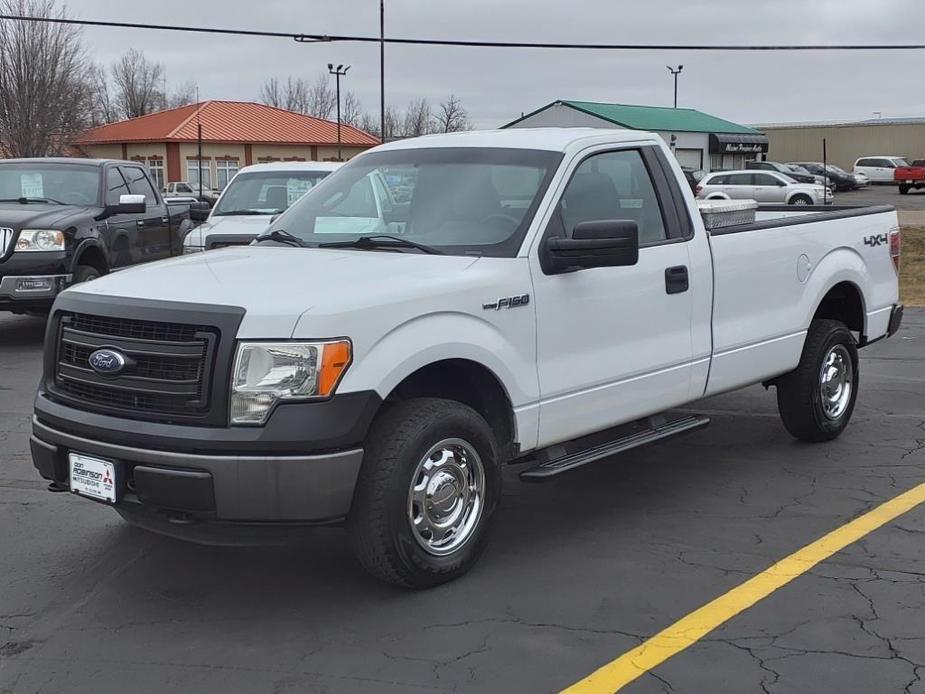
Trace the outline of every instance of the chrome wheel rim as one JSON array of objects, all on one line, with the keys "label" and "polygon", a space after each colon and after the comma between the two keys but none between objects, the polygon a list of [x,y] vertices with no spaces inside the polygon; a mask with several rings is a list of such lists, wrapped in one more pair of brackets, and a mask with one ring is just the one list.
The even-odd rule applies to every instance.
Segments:
[{"label": "chrome wheel rim", "polygon": [[823,360],[820,372],[820,395],[824,414],[830,420],[836,420],[842,416],[847,408],[851,399],[854,377],[852,360],[847,348],[840,344],[832,347]]},{"label": "chrome wheel rim", "polygon": [[461,439],[452,438],[441,441],[429,449],[418,464],[412,477],[408,496],[407,515],[415,540],[428,553],[437,556],[446,556],[459,550],[473,535],[479,523],[484,503],[485,478],[483,464],[474,446]]},{"label": "chrome wheel rim", "polygon": [[793,204],[796,205],[804,206],[809,204],[807,200],[805,198],[799,197],[793,201]]}]

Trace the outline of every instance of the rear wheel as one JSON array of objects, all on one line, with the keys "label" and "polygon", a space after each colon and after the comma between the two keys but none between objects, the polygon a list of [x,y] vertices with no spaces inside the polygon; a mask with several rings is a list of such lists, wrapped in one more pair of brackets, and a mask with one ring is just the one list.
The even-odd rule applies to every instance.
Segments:
[{"label": "rear wheel", "polygon": [[347,525],[355,554],[366,570],[381,580],[406,587],[421,588],[436,585],[456,578],[472,568],[485,546],[489,522],[500,497],[501,477],[498,448],[492,429],[476,411],[458,402],[435,398],[420,398],[396,403],[375,422],[368,441]]},{"label": "rear wheel", "polygon": [[899,193],[904,195],[908,193],[910,189],[911,186],[907,184],[900,184],[899,187]]},{"label": "rear wheel", "polygon": [[810,197],[805,195],[800,194],[794,196],[790,201],[790,205],[796,205],[800,206],[813,205],[813,201]]},{"label": "rear wheel", "polygon": [[828,441],[840,435],[850,420],[856,401],[859,381],[857,348],[852,334],[844,324],[836,320],[818,319],[813,321],[808,332],[799,364],[796,369],[776,381],[778,408],[785,428],[796,438],[810,442]]}]

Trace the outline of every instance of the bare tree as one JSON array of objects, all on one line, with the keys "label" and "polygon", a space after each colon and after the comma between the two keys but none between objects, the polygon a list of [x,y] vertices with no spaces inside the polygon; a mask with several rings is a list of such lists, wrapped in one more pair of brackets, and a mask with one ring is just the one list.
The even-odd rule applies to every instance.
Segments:
[{"label": "bare tree", "polygon": [[284,103],[283,88],[278,78],[272,77],[267,80],[262,86],[258,97],[261,102],[267,105],[277,108],[284,108]]},{"label": "bare tree", "polygon": [[193,80],[187,80],[173,89],[167,99],[167,108],[175,108],[195,103],[197,99],[198,87],[197,83]]},{"label": "bare tree", "polygon": [[362,105],[358,97],[352,92],[347,92],[342,101],[341,110],[341,119],[342,123],[353,126],[359,127],[362,117],[363,119]]},{"label": "bare tree", "polygon": [[330,120],[335,113],[337,104],[337,97],[335,88],[333,87],[331,78],[327,74],[321,73],[317,78],[308,91],[308,107],[301,112],[320,118]]},{"label": "bare tree", "polygon": [[94,64],[90,69],[90,79],[89,86],[91,103],[90,110],[89,124],[95,127],[117,121],[119,117],[118,109],[112,97],[105,68]]},{"label": "bare tree", "polygon": [[[0,140],[13,157],[43,156],[57,152],[68,137],[84,127],[90,98],[90,69],[79,29],[69,25],[8,20],[0,20]],[[65,12],[56,8],[54,0],[0,0],[0,14],[64,18]]]},{"label": "bare tree", "polygon": [[150,61],[137,49],[132,48],[121,57],[112,67],[112,75],[115,91],[114,99],[123,118],[134,118],[162,110],[166,107],[166,98],[164,88],[164,65]]},{"label": "bare tree", "polygon": [[439,110],[434,113],[433,116],[438,131],[443,133],[462,131],[471,129],[471,125],[468,112],[462,105],[457,95],[451,94],[446,101],[442,102],[439,106]]},{"label": "bare tree", "polygon": [[426,98],[410,101],[402,120],[401,133],[402,137],[414,137],[430,133],[434,131],[434,123],[429,103]]}]

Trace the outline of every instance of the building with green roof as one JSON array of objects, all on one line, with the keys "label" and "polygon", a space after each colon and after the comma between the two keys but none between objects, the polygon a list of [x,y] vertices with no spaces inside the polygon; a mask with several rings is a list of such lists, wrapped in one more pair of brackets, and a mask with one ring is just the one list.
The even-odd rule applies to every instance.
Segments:
[{"label": "building with green roof", "polygon": [[655,132],[662,136],[672,149],[682,165],[706,171],[743,168],[746,161],[768,152],[768,138],[760,131],[693,109],[605,103],[571,100],[558,100],[524,115],[502,127],[506,128],[525,127],[588,127],[630,129]]}]

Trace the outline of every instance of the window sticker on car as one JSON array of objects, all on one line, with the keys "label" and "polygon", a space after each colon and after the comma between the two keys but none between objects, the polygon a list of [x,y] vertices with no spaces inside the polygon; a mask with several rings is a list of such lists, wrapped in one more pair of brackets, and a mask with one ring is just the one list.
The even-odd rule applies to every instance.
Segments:
[{"label": "window sticker on car", "polygon": [[310,190],[313,186],[314,182],[310,180],[305,180],[293,178],[287,179],[287,194],[288,204],[290,206]]},{"label": "window sticker on car", "polygon": [[43,179],[41,173],[25,173],[20,176],[21,188],[21,196],[28,198],[40,198],[44,197]]},{"label": "window sticker on car", "polygon": [[643,208],[644,203],[643,199],[620,199],[619,203],[620,209],[639,209]]}]

